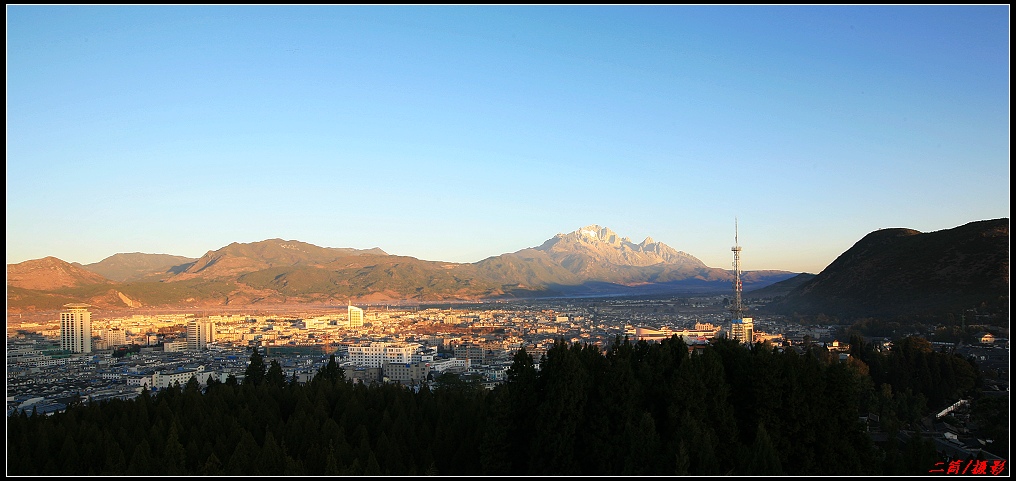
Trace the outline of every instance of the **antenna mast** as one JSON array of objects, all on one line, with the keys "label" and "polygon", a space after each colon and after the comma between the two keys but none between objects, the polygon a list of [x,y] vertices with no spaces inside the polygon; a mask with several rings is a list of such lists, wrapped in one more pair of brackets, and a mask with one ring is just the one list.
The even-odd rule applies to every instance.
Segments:
[{"label": "antenna mast", "polygon": [[734,291],[734,301],[731,307],[732,319],[736,320],[743,319],[742,296],[742,284],[741,279],[740,256],[741,248],[738,244],[737,225],[737,219],[735,216],[735,244],[732,248],[733,256],[733,263],[734,279],[733,283]]}]

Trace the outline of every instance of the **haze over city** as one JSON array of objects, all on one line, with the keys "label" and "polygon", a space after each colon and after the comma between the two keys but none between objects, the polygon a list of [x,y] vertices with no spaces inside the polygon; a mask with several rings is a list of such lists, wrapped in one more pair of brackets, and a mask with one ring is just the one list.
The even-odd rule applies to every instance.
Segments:
[{"label": "haze over city", "polygon": [[469,262],[538,245],[554,235],[596,223],[639,242],[649,235],[710,265],[729,269],[736,216],[745,268],[817,273],[866,234],[880,228],[903,227],[929,232],[1009,215],[1009,6],[415,6],[73,6],[7,5],[7,264],[50,256],[87,265],[123,251],[198,256],[231,243],[283,238],[329,247],[373,248],[427,260]]}]

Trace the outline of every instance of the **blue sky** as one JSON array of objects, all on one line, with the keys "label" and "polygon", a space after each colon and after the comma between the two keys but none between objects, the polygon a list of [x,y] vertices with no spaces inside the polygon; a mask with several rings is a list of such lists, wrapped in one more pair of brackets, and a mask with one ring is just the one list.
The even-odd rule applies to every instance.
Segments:
[{"label": "blue sky", "polygon": [[555,234],[598,223],[638,243],[649,235],[714,267],[730,268],[736,216],[744,270],[773,269],[817,273],[866,234],[880,228],[905,227],[927,232],[1009,215],[1009,5],[951,6],[53,6],[7,5],[7,264],[50,256],[87,265],[123,251],[198,256],[229,244],[279,238],[329,247],[382,248],[385,252],[428,260],[470,262],[540,244]]}]

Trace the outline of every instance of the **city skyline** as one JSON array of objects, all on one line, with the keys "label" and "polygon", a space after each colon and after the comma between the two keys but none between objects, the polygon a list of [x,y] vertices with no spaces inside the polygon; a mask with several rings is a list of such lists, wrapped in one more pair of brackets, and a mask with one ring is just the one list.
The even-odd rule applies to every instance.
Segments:
[{"label": "city skyline", "polygon": [[637,242],[649,236],[715,267],[728,268],[736,216],[746,270],[772,269],[817,273],[865,235],[881,228],[904,227],[930,232],[1009,215],[1008,6],[471,6],[8,6],[7,263],[50,257],[89,265],[117,253],[139,252],[197,257],[223,246],[279,238],[329,247],[374,248],[419,259],[463,263],[539,245],[554,235],[597,223]]}]

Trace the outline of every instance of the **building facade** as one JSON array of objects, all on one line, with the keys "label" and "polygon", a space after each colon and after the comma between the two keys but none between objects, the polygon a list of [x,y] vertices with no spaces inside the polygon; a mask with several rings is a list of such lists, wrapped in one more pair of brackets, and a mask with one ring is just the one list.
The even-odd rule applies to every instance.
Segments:
[{"label": "building facade", "polygon": [[215,341],[215,322],[205,319],[191,319],[187,325],[187,350],[203,350],[207,348],[207,343]]},{"label": "building facade", "polygon": [[61,330],[60,335],[61,345],[61,349],[77,353],[90,353],[92,350],[92,338],[90,312],[86,309],[91,306],[87,304],[79,304],[71,303],[63,306],[68,309],[60,314]]},{"label": "building facade", "polygon": [[364,313],[363,309],[350,305],[347,307],[348,313],[348,327],[352,328],[357,327],[362,327],[364,319]]},{"label": "building facade", "polygon": [[187,350],[187,340],[175,340],[173,341],[167,341],[163,343],[163,352],[182,352]]},{"label": "building facade", "polygon": [[372,342],[366,345],[356,345],[348,347],[348,351],[350,363],[357,366],[370,367],[381,367],[386,363],[399,363],[406,364],[414,361],[414,354],[418,355],[421,345],[416,343],[398,343]]},{"label": "building facade", "polygon": [[209,377],[214,378],[218,380],[219,377],[217,373],[205,371],[204,366],[200,366],[196,369],[155,372],[152,376],[152,386],[160,389],[169,387],[178,382],[182,386],[186,384],[192,377],[196,379],[200,385],[207,385]]},{"label": "building facade", "polygon": [[384,364],[383,369],[383,375],[388,381],[406,385],[415,385],[420,384],[426,381],[431,369],[429,363],[420,362],[402,363],[389,362]]},{"label": "building facade", "polygon": [[479,366],[485,363],[486,350],[481,346],[466,342],[468,343],[457,344],[454,348],[454,357],[460,359],[467,359],[467,367]]},{"label": "building facade", "polygon": [[102,335],[103,342],[105,341],[107,348],[112,348],[126,344],[126,332],[120,328],[112,328],[104,331]]},{"label": "building facade", "polygon": [[753,319],[750,317],[746,317],[739,319],[734,319],[731,324],[731,338],[746,343],[753,343],[754,334],[753,327]]}]

